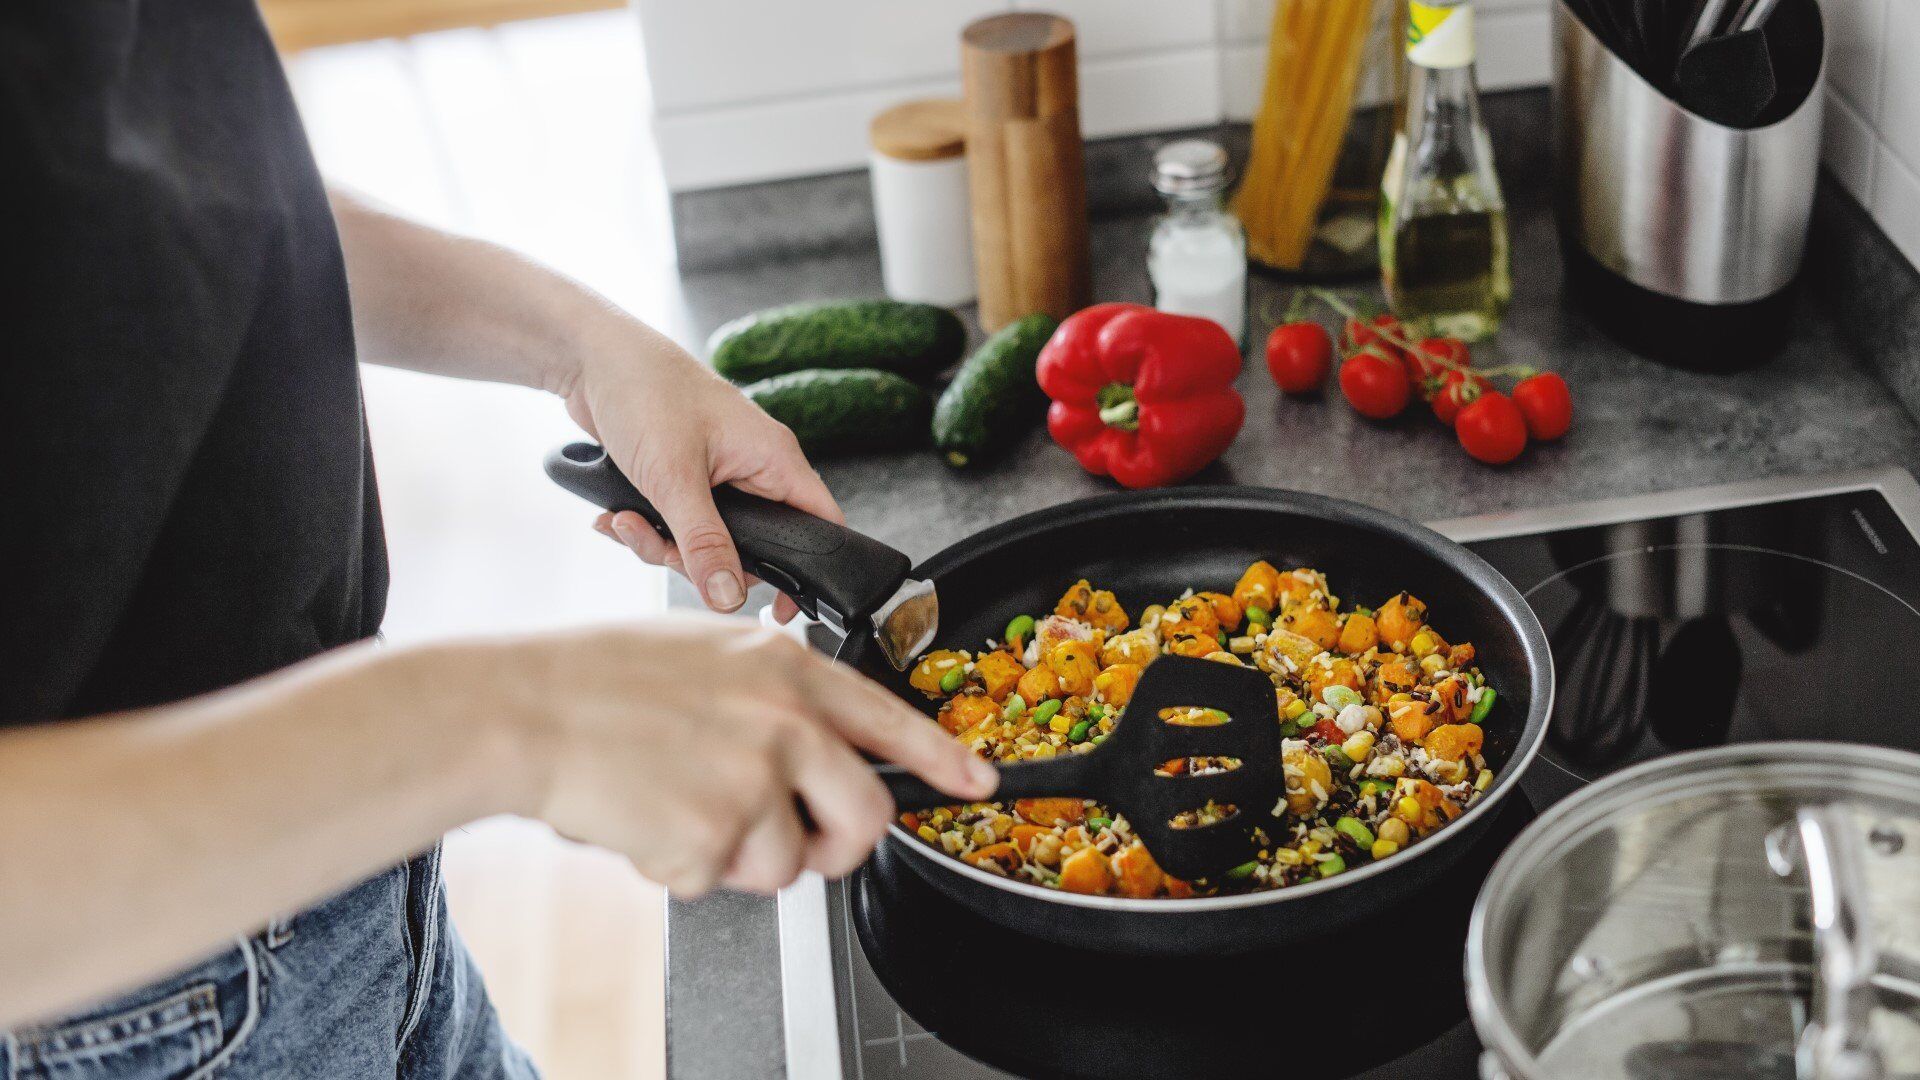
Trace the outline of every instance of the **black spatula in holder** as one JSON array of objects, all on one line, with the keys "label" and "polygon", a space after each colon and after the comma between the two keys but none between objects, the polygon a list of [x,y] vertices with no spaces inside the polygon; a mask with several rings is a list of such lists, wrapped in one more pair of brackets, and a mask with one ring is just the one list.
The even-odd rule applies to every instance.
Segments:
[{"label": "black spatula in holder", "polygon": [[[1285,794],[1277,705],[1272,682],[1254,668],[1180,656],[1162,656],[1146,668],[1120,722],[1102,743],[1089,752],[1003,765],[995,801],[1043,797],[1079,797],[1099,800],[1123,814],[1162,870],[1184,880],[1210,878],[1249,860],[1260,845],[1256,828],[1277,839],[1283,822],[1274,814]],[[923,810],[954,803],[953,799],[897,766],[882,764],[875,768],[901,810]],[[1240,764],[1228,771],[1197,775],[1164,775],[1156,771],[1167,761],[1191,757],[1232,758]],[[1231,816],[1211,824],[1177,829],[1171,822],[1183,812],[1198,809],[1210,801],[1236,808]],[[1205,727],[1162,720],[1163,709],[1185,714],[1196,709],[1217,710],[1229,719]]]}]

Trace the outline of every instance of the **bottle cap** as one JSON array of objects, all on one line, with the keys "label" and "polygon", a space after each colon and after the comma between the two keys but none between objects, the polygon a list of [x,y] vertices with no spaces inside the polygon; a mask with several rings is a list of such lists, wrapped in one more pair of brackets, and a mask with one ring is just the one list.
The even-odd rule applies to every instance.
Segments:
[{"label": "bottle cap", "polygon": [[1204,139],[1183,139],[1163,145],[1155,154],[1154,187],[1162,193],[1170,196],[1208,193],[1224,190],[1228,181],[1228,159],[1225,150],[1217,144]]}]

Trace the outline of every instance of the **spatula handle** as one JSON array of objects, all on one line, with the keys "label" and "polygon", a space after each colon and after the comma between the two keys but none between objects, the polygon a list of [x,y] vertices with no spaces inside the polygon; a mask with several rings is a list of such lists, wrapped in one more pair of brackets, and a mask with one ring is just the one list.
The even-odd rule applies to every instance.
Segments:
[{"label": "spatula handle", "polygon": [[[1094,797],[1098,771],[1093,763],[1094,753],[1068,755],[1045,760],[1016,762],[999,766],[1000,784],[991,799],[997,801],[1044,797]],[[945,793],[898,765],[880,763],[875,766],[876,774],[889,791],[899,810],[921,810],[950,805],[963,801]]]},{"label": "spatula handle", "polygon": [[[911,560],[904,554],[871,537],[797,509],[723,485],[713,490],[714,501],[748,571],[790,595],[807,615],[821,618],[823,605],[842,630],[872,615],[895,591],[911,570]],[[605,510],[637,512],[664,537],[672,539],[665,518],[622,473],[602,447],[578,441],[555,450],[546,458],[545,471],[556,484]]]}]

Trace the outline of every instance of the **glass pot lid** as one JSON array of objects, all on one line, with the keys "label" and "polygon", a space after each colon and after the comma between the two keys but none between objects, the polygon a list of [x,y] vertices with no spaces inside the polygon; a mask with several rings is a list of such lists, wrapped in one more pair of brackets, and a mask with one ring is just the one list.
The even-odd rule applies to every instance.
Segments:
[{"label": "glass pot lid", "polygon": [[1853,1080],[1920,1073],[1920,755],[1876,747],[1808,742],[1736,745],[1662,758],[1611,776],[1553,807],[1504,854],[1477,903],[1468,940],[1469,999],[1490,1076],[1574,1078],[1741,1077]]}]

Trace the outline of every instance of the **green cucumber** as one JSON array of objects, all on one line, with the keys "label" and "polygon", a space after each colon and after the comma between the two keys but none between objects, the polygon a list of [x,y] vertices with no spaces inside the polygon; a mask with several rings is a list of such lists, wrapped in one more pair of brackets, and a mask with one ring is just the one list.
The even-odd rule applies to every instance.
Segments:
[{"label": "green cucumber", "polygon": [[885,300],[845,300],[798,303],[756,312],[721,326],[709,341],[710,360],[717,373],[739,384],[806,369],[881,369],[916,380],[927,380],[956,361],[965,347],[965,328],[953,312],[933,305]]},{"label": "green cucumber", "polygon": [[1032,314],[1018,320],[996,332],[967,359],[937,402],[932,425],[934,444],[950,465],[960,469],[988,461],[1013,446],[1025,429],[1037,423],[1046,410],[1046,399],[1036,380],[1035,371],[1038,355],[1059,324],[1046,314]]},{"label": "green cucumber", "polygon": [[775,419],[790,428],[808,452],[865,451],[910,448],[924,444],[931,400],[924,390],[897,374],[872,369],[813,369],[774,376],[745,386],[742,392]]}]

